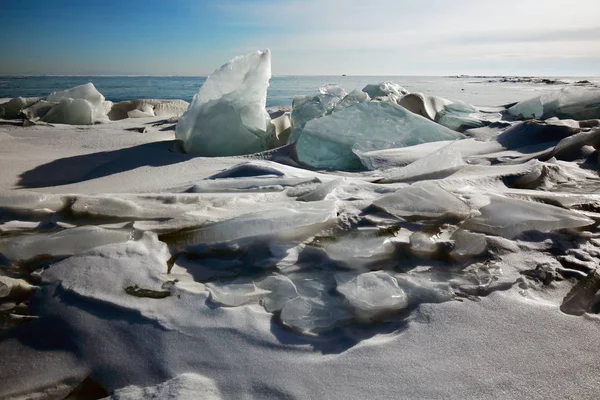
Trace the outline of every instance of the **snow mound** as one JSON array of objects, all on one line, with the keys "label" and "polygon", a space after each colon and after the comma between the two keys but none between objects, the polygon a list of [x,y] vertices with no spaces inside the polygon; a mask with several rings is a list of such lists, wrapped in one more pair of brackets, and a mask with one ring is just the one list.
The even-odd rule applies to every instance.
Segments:
[{"label": "snow mound", "polygon": [[268,142],[268,123],[270,119],[265,109],[267,92],[271,75],[271,55],[269,49],[236,57],[211,74],[195,96],[187,111],[181,117],[176,128],[176,138],[182,141],[186,152],[203,156],[228,156],[249,154],[266,150]]},{"label": "snow mound", "polygon": [[508,109],[508,113],[513,116],[525,119],[531,118],[544,119],[555,117],[562,119],[568,119],[583,120],[600,118],[600,91],[596,90],[583,90],[579,88],[564,88],[559,91],[544,94],[518,103]]}]

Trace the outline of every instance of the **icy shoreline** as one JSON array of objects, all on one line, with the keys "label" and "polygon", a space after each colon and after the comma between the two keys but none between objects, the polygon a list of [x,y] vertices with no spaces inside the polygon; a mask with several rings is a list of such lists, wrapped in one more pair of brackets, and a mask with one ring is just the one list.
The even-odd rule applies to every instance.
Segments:
[{"label": "icy shoreline", "polygon": [[[561,96],[536,98],[511,110],[483,110],[431,96],[408,96],[388,83],[367,96],[330,87],[294,103],[291,122],[261,132],[283,138],[288,129],[288,144],[258,153],[224,157],[200,157],[177,151],[176,118],[143,115],[86,126],[38,123],[24,127],[3,119],[0,130],[0,233],[1,397],[63,398],[72,391],[95,388],[99,397],[128,398],[342,398],[591,398],[597,394],[599,304],[597,268],[600,257],[598,149],[600,130],[594,101],[564,108]],[[360,124],[367,118],[372,126],[388,127],[400,120],[417,130],[452,134],[398,148],[406,127],[384,131],[393,147],[368,144]],[[325,146],[294,141],[305,134],[313,141],[328,140],[337,132],[335,157],[319,157],[352,172],[320,166],[306,156]],[[249,133],[236,124],[222,135]],[[233,113],[249,109],[235,97]],[[372,116],[393,115],[385,125]],[[270,112],[270,121],[289,114]],[[200,122],[213,115],[200,110]],[[345,167],[349,159],[362,169]],[[579,120],[562,118],[567,111]],[[507,118],[485,119],[498,113]]]}]

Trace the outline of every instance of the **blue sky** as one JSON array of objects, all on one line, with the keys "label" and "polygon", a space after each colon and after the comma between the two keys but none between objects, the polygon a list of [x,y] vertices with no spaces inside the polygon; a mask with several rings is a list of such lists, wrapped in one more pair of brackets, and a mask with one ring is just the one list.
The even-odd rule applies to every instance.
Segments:
[{"label": "blue sky", "polygon": [[273,74],[278,75],[439,75],[459,74],[562,75],[596,76],[600,73],[600,0],[505,0],[501,1],[473,0],[198,0],[102,0],[0,0],[0,74],[78,74],[205,75],[236,55],[263,48],[271,48],[273,55]]}]

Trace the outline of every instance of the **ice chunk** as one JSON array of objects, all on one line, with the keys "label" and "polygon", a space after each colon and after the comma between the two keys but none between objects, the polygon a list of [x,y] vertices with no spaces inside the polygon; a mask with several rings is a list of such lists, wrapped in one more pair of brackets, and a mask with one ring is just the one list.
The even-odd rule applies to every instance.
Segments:
[{"label": "ice chunk", "polygon": [[394,245],[385,237],[379,236],[374,232],[365,232],[365,233],[343,237],[333,243],[328,243],[323,246],[328,255],[331,259],[344,262],[353,267],[363,267],[369,264],[387,259],[393,256],[395,249]]},{"label": "ice chunk", "polygon": [[130,400],[145,399],[184,400],[194,400],[198,399],[209,400],[223,400],[220,391],[214,381],[206,377],[192,373],[184,373],[156,386],[147,387],[129,386],[117,390],[109,397],[104,400]]},{"label": "ice chunk", "polygon": [[44,117],[57,103],[50,102],[43,100],[41,100],[23,110],[23,114],[29,119],[34,120]]},{"label": "ice chunk", "polygon": [[48,111],[42,119],[42,121],[50,123],[56,123],[76,125],[90,125],[94,123],[94,111],[90,102],[84,99],[62,98],[58,104]]},{"label": "ice chunk", "polygon": [[428,96],[421,93],[410,93],[402,97],[398,102],[398,104],[414,113],[422,116],[430,120],[435,121],[437,114],[444,109],[445,105],[451,104],[451,101],[440,97],[432,96]]},{"label": "ice chunk", "polygon": [[136,118],[153,117],[155,116],[153,107],[151,105],[147,104],[143,104],[138,108],[131,110],[127,112],[127,116],[130,118]]},{"label": "ice chunk", "polygon": [[293,127],[293,131],[289,141],[295,143],[301,130],[305,126],[307,122],[312,120],[332,113],[339,102],[346,97],[346,93],[344,89],[333,85],[329,85],[321,88],[316,96],[298,96],[293,99],[291,115]]},{"label": "ice chunk", "polygon": [[190,104],[182,100],[166,100],[144,99],[136,99],[134,100],[124,101],[111,105],[107,113],[110,120],[122,120],[137,115],[142,112],[148,115],[141,115],[142,116],[176,117],[181,116],[188,108]]},{"label": "ice chunk", "polygon": [[396,279],[383,271],[375,271],[362,274],[355,277],[349,274],[340,273],[335,275],[337,286],[337,291],[345,297],[353,308],[359,320],[369,320],[379,317],[383,314],[394,312],[405,309],[408,304],[407,296],[403,290],[399,287]]},{"label": "ice chunk", "polygon": [[404,167],[390,169],[385,171],[384,176],[380,181],[382,183],[407,182],[412,182],[420,180],[435,179],[441,179],[450,176],[466,165],[460,152],[453,143],[452,143]]},{"label": "ice chunk", "polygon": [[248,154],[267,150],[267,126],[270,118],[265,108],[266,104],[267,89],[271,75],[271,55],[269,49],[234,58],[211,74],[195,96],[187,111],[180,118],[176,128],[176,138],[183,141],[185,152],[203,156],[227,156]]},{"label": "ice chunk", "polygon": [[282,309],[286,303],[298,297],[299,297],[296,287],[292,280],[283,275],[273,275],[255,283],[258,288],[269,292],[262,297],[262,303],[266,311],[273,313]]},{"label": "ice chunk", "polygon": [[5,298],[10,298],[26,296],[27,295],[37,288],[31,285],[23,279],[16,279],[5,276],[0,276],[0,300],[5,300]]},{"label": "ice chunk", "polygon": [[333,328],[342,321],[349,320],[352,316],[348,310],[344,308],[339,299],[321,291],[320,296],[312,298],[308,297],[297,297],[285,303],[281,311],[280,318],[282,323],[305,334],[316,334]]},{"label": "ice chunk", "polygon": [[405,166],[423,158],[451,144],[453,149],[457,151],[463,158],[500,151],[505,148],[495,141],[484,142],[469,138],[458,141],[443,141],[426,143],[409,147],[381,150],[366,152],[355,151],[364,165],[371,170],[382,169],[386,169]]},{"label": "ice chunk", "polygon": [[317,233],[336,220],[336,209],[334,201],[321,201],[323,202],[297,203],[293,206],[247,214],[192,231],[189,235],[188,244],[211,243],[242,240],[246,239],[277,238],[290,240]]},{"label": "ice chunk", "polygon": [[369,84],[364,87],[362,91],[368,94],[372,98],[387,96],[391,94],[399,97],[403,95],[408,93],[408,91],[398,84],[390,81],[386,81],[379,84]]},{"label": "ice chunk", "polygon": [[334,111],[338,111],[352,105],[369,101],[370,99],[368,94],[362,91],[355,89],[344,97],[344,98],[335,105]]},{"label": "ice chunk", "polygon": [[209,291],[211,295],[211,300],[216,303],[221,305],[234,307],[257,302],[263,296],[270,291],[258,288],[253,282],[242,278],[241,278],[231,282],[215,282],[207,283],[206,287]]},{"label": "ice chunk", "polygon": [[545,232],[568,228],[576,228],[591,225],[594,221],[577,212],[568,210],[545,204],[491,195],[489,204],[480,209],[481,216],[474,216],[464,222],[462,228],[487,233],[499,235],[511,239],[518,235],[523,231],[534,230]]},{"label": "ice chunk", "polygon": [[537,97],[520,102],[508,109],[508,113],[513,116],[526,119],[530,118],[545,119],[556,117],[563,119],[573,119],[578,120],[595,119],[600,118],[600,91],[596,90],[586,90],[579,88],[571,88],[567,87],[558,91],[547,93]]},{"label": "ice chunk", "polygon": [[68,229],[57,233],[47,234],[38,234],[32,235],[11,237],[0,240],[0,253],[12,260],[26,260],[41,255],[62,256],[75,254],[99,246],[111,243],[126,242],[129,238],[131,232],[127,229],[120,230],[106,229],[93,226],[82,226],[76,228]]},{"label": "ice chunk", "polygon": [[316,119],[310,120],[298,134],[293,133],[298,139],[296,145],[300,161],[316,168],[350,170],[364,169],[358,157],[353,153],[353,149],[367,151],[397,147],[409,146],[427,142],[464,138],[462,134],[455,132],[410,112],[404,108],[391,103],[377,102],[366,102],[350,106],[332,114]]},{"label": "ice chunk", "polygon": [[437,252],[438,248],[438,244],[434,237],[434,235],[428,232],[422,231],[418,231],[411,234],[410,239],[410,249],[415,255],[420,256],[428,257],[433,255]]},{"label": "ice chunk", "polygon": [[471,212],[469,206],[455,195],[440,187],[438,184],[429,182],[422,182],[400,189],[394,193],[382,197],[374,201],[373,205],[380,208],[393,215],[401,218],[412,217],[441,218],[447,218],[451,217],[461,219],[466,218]]},{"label": "ice chunk", "polygon": [[95,87],[92,83],[88,83],[67,90],[54,92],[47,97],[45,101],[59,103],[42,118],[43,122],[62,123],[80,125],[91,124],[106,120],[107,118],[104,107],[105,98]]},{"label": "ice chunk", "polygon": [[0,118],[7,119],[12,119],[16,118],[20,115],[23,110],[29,107],[38,101],[38,98],[29,98],[17,97],[12,99],[5,103],[0,104]]},{"label": "ice chunk", "polygon": [[455,258],[459,259],[465,257],[473,257],[482,254],[487,248],[487,243],[485,235],[474,233],[459,228],[451,237],[454,242],[454,247],[450,255]]}]

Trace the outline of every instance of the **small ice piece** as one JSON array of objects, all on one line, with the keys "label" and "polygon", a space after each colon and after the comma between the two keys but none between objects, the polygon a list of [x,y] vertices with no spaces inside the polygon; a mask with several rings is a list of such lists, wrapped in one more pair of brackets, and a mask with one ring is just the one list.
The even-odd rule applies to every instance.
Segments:
[{"label": "small ice piece", "polygon": [[180,118],[176,128],[176,138],[182,141],[185,151],[192,154],[204,156],[229,156],[249,154],[266,150],[269,139],[267,133],[268,123],[270,119],[265,107],[266,103],[267,89],[271,75],[271,54],[268,49],[236,57],[215,71],[207,79],[194,98],[188,109]]},{"label": "small ice piece", "polygon": [[156,386],[145,387],[129,386],[115,390],[113,394],[104,400],[136,400],[140,399],[191,400],[195,400],[199,399],[206,400],[222,400],[223,398],[219,389],[215,382],[211,379],[194,373],[184,373]]},{"label": "small ice piece", "polygon": [[428,303],[440,303],[452,300],[454,296],[454,293],[451,286],[448,282],[437,282],[432,279],[432,275],[428,273],[402,273],[395,275],[399,286],[405,291],[411,304]]},{"label": "small ice piece", "polygon": [[427,257],[431,256],[436,253],[438,249],[438,245],[434,238],[432,234],[426,232],[418,231],[413,233],[410,237],[410,248],[413,253],[418,256],[422,256]]},{"label": "small ice piece", "polygon": [[344,262],[353,267],[362,267],[375,262],[391,258],[394,253],[395,248],[388,238],[368,232],[369,233],[360,234],[355,236],[343,237],[336,241],[331,243],[327,243],[324,248],[328,256],[333,260]]},{"label": "small ice piece", "polygon": [[[466,165],[458,148],[454,142],[404,167],[392,168],[385,171],[384,176],[379,182],[381,183],[412,182],[421,180],[440,179],[445,178],[455,173]],[[460,141],[455,143],[459,145]]]},{"label": "small ice piece", "polygon": [[295,284],[287,276],[281,275],[273,275],[255,283],[256,287],[269,292],[263,296],[261,302],[267,312],[276,312],[281,310],[287,302],[296,298],[299,296]]},{"label": "small ice piece", "polygon": [[572,119],[579,120],[596,119],[600,118],[600,92],[597,90],[587,90],[580,88],[565,87],[559,91],[544,94],[518,103],[507,110],[509,114],[516,117],[526,119],[532,118],[539,119],[546,119],[554,117],[561,119]]},{"label": "small ice piece", "polygon": [[450,254],[454,258],[458,259],[478,256],[484,252],[487,248],[487,243],[485,235],[471,232],[462,229],[458,229],[451,237],[454,242],[454,247]]},{"label": "small ice piece", "polygon": [[340,323],[351,318],[352,314],[345,308],[340,299],[323,292],[316,297],[297,297],[285,303],[280,314],[280,319],[283,324],[304,334],[312,335],[329,330],[333,328]]},{"label": "small ice piece", "polygon": [[13,220],[0,224],[0,232],[4,233],[6,232],[10,232],[28,230],[32,230],[38,227],[40,224],[39,222],[29,221],[23,221]]},{"label": "small ice piece", "polygon": [[362,91],[368,94],[372,98],[387,96],[391,94],[399,97],[408,93],[408,91],[398,84],[390,81],[386,81],[379,84],[369,84],[364,87]]},{"label": "small ice piece", "polygon": [[401,218],[414,217],[437,218],[454,218],[463,219],[469,216],[471,212],[470,207],[463,201],[453,194],[442,188],[437,183],[429,182],[420,182],[398,190],[392,194],[386,195],[374,201],[373,205],[393,215]]},{"label": "small ice piece", "polygon": [[337,286],[336,290],[345,297],[353,308],[359,320],[369,320],[378,318],[385,314],[402,310],[408,306],[408,301],[405,292],[399,287],[396,279],[385,272],[381,271],[374,271],[355,276],[350,274],[340,273],[335,275]]},{"label": "small ice piece", "polygon": [[240,278],[230,282],[215,282],[207,283],[206,287],[210,293],[212,301],[218,304],[226,306],[235,307],[251,303],[257,303],[261,297],[271,292],[258,288],[252,281],[242,278]]},{"label": "small ice piece", "polygon": [[105,98],[95,87],[92,83],[88,83],[67,90],[54,92],[47,97],[45,101],[59,103],[54,107],[41,119],[45,122],[81,125],[92,124],[106,120],[107,118],[104,107]]},{"label": "small ice piece", "polygon": [[412,113],[404,108],[388,102],[365,102],[350,106],[326,116],[308,121],[300,132],[294,131],[290,140],[297,138],[296,147],[300,161],[316,168],[327,169],[352,170],[364,169],[358,157],[353,153],[353,149],[364,151],[369,151],[389,148],[409,146],[427,142],[465,138],[462,134],[450,130],[440,125]]},{"label": "small ice piece", "polygon": [[490,195],[490,203],[479,210],[481,215],[473,216],[465,221],[461,228],[480,232],[498,235],[511,239],[525,231],[532,230],[543,232],[548,232],[556,230],[582,227],[592,225],[594,221],[577,212],[560,208],[555,206],[540,203],[509,198],[494,195]]}]

